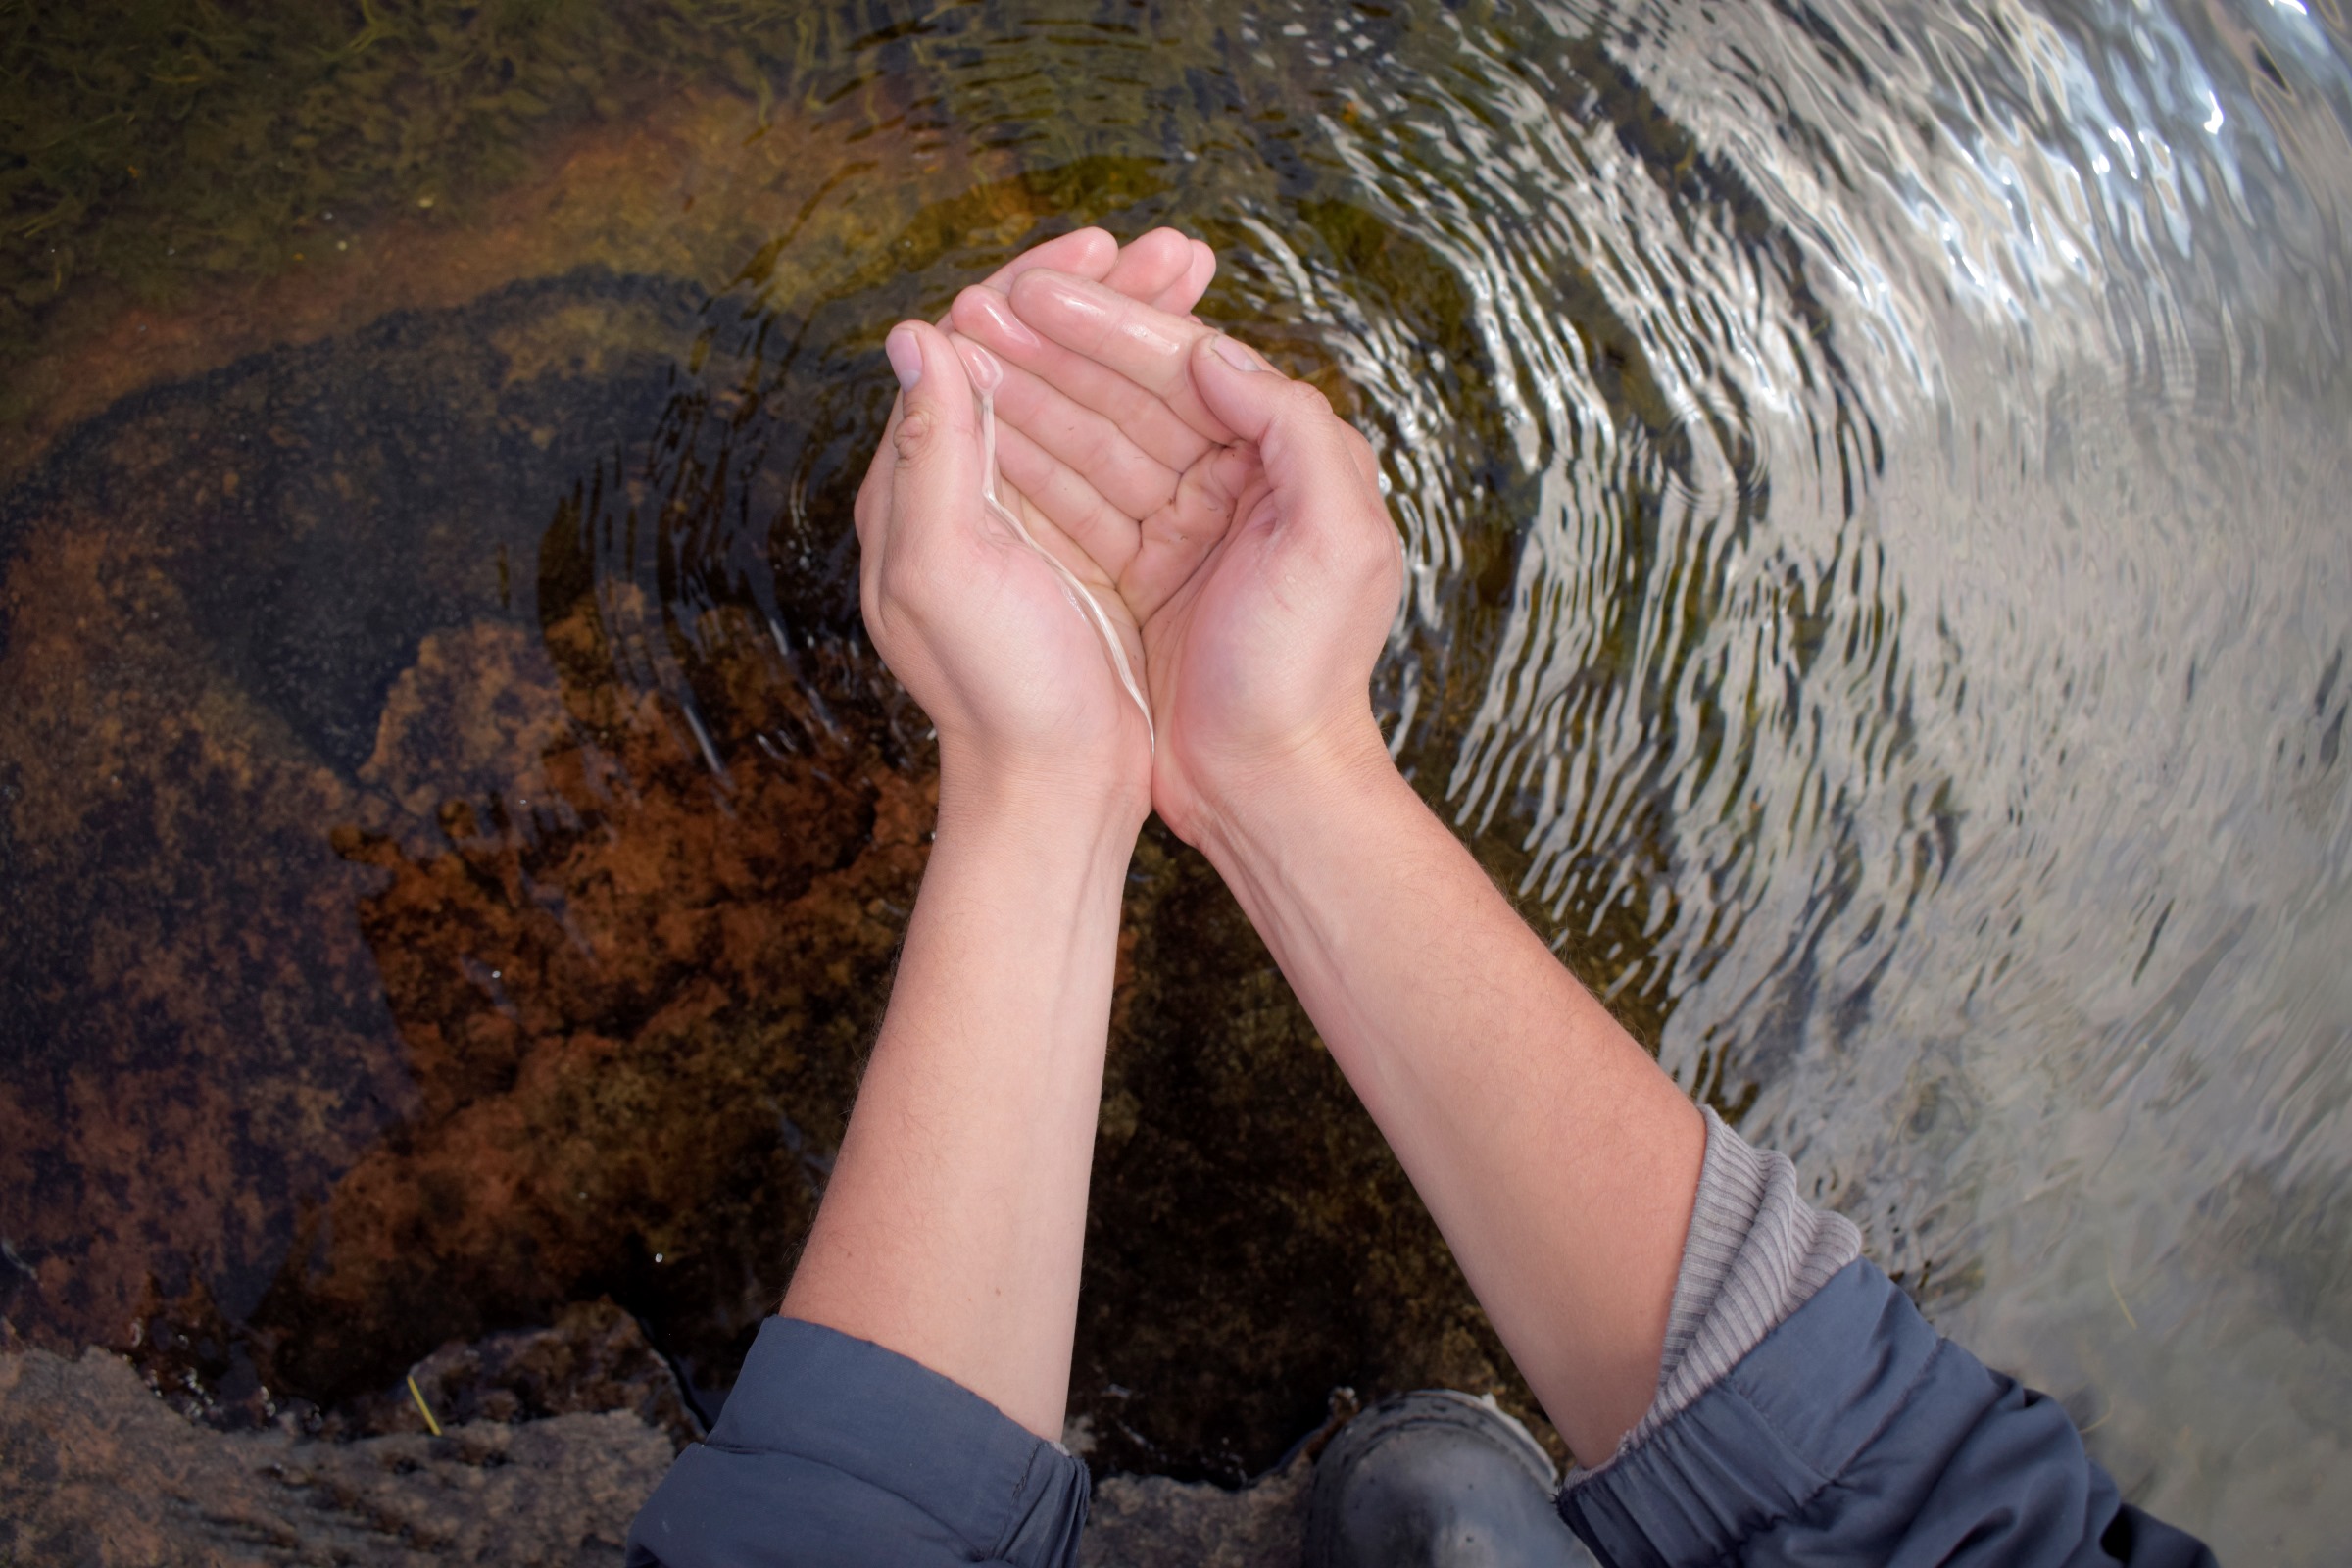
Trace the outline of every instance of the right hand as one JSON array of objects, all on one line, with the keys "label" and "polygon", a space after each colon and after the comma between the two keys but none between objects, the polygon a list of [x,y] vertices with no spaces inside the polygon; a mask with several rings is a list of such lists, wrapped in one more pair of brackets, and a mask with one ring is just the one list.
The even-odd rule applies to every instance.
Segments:
[{"label": "right hand", "polygon": [[951,316],[958,331],[988,346],[1008,368],[1000,402],[1000,466],[1112,576],[1140,625],[1157,739],[1152,804],[1181,838],[1204,849],[1229,836],[1269,793],[1318,793],[1347,772],[1390,764],[1369,705],[1369,681],[1395,617],[1402,581],[1400,545],[1380,494],[1373,451],[1313,387],[1287,378],[1236,340],[1081,278],[1038,268],[1013,280],[1008,290],[967,289]]},{"label": "right hand", "polygon": [[[1032,553],[982,507],[973,390],[1003,373],[983,348],[949,335],[945,318],[933,328],[906,321],[891,332],[888,355],[905,384],[858,500],[863,618],[877,651],[934,722],[941,740],[943,776],[961,797],[973,780],[1028,776],[1068,794],[1121,793],[1120,776],[1132,776],[1139,816],[1148,798],[1149,761],[1131,703],[1102,700],[1110,669],[1093,648],[1093,628],[1069,612],[1066,595]],[[1048,241],[1011,260],[982,286],[1004,289],[1027,270],[1046,268],[1088,279],[1113,295],[1188,311],[1214,272],[1213,253],[1171,229],[1154,230],[1123,248],[1100,228],[1084,228]],[[1091,588],[1134,658],[1141,643],[1120,599],[1092,558],[1063,539],[1012,482],[999,489],[1029,534]]]}]

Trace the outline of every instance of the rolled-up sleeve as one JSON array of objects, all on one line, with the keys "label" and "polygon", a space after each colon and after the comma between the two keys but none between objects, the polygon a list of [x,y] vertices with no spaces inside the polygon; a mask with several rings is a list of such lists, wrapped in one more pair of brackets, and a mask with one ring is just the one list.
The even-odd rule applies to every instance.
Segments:
[{"label": "rolled-up sleeve", "polygon": [[1858,1235],[1802,1203],[1786,1159],[1751,1150],[1710,1115],[1710,1142],[1656,1403],[1609,1463],[1573,1479],[1559,1499],[1562,1518],[1612,1568],[1736,1563],[1761,1568],[1925,1568],[1932,1565],[2212,1568],[2213,1555],[2194,1539],[2126,1504],[2059,1404],[1991,1370],[1936,1332],[1887,1275],[1858,1256]]},{"label": "rolled-up sleeve", "polygon": [[1023,1568],[1067,1568],[1074,1563],[1089,1502],[1085,1465],[957,1384],[885,1348],[810,1323],[780,1317],[765,1322],[710,1439],[681,1454],[630,1530],[628,1562],[682,1568],[750,1568],[770,1563],[808,1568],[988,1563]]}]

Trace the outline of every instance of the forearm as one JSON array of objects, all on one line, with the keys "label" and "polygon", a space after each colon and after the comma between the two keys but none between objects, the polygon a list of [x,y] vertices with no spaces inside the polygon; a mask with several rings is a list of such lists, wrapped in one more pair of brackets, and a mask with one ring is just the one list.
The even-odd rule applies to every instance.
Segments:
[{"label": "forearm", "polygon": [[1107,1026],[1121,888],[1142,811],[1124,803],[1074,806],[1049,792],[993,786],[966,790],[952,769],[944,779],[939,828],[884,1020],[829,1185],[782,1310],[891,1348],[969,1388],[1036,1433],[1056,1438],[1061,1429],[1078,1290],[1086,1199]]},{"label": "forearm", "polygon": [[1376,752],[1357,748],[1349,761],[1319,769],[1315,785],[1265,791],[1220,818],[1204,842],[1440,1225],[1497,1332],[1580,1458],[1598,1463],[1644,1412],[1654,1393],[1676,1274],[1704,1149],[1703,1121],[1680,1091],[1514,913],[1457,840]]}]

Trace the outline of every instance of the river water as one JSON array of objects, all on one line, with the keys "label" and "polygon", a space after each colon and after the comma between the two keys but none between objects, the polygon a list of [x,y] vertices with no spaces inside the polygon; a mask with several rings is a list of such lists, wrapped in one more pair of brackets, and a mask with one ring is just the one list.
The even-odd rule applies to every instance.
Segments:
[{"label": "river water", "polygon": [[[596,398],[514,416],[522,436],[437,482],[426,565],[345,581],[313,529],[226,520],[238,583],[320,583],[378,607],[368,669],[279,700],[319,772],[253,786],[367,831],[165,854],[315,857],[318,919],[364,927],[411,1063],[338,1077],[275,1155],[250,1165],[302,1192],[439,1190],[403,1128],[462,1117],[490,1091],[434,1069],[394,956],[428,949],[355,866],[427,876],[438,793],[523,801],[494,831],[440,813],[449,843],[524,842],[519,877],[584,898],[582,802],[630,795],[612,702],[670,737],[683,821],[757,817],[755,777],[818,768],[850,733],[881,782],[813,857],[821,880],[888,845],[894,788],[924,771],[922,731],[858,640],[847,498],[887,402],[878,340],[1028,239],[1079,220],[1187,227],[1223,257],[1204,312],[1324,384],[1380,450],[1411,577],[1375,695],[1410,776],[1682,1082],[1792,1157],[1949,1335],[2060,1397],[2131,1495],[2243,1561],[2326,1562],[2352,1525],[2352,764],[2343,754],[2352,642],[2352,34],[2334,0],[1742,4],[1035,4],[853,8],[820,26],[744,22],[759,95],[832,132],[801,207],[736,214],[769,243],[700,237],[704,283],[660,291],[640,265],[557,302],[603,318]],[[1096,1429],[1195,1366],[1194,1414],[1121,1426],[1116,1462],[1238,1480],[1307,1427],[1322,1387],[1438,1375],[1493,1348],[1427,1363],[1397,1348],[1438,1320],[1314,1297],[1316,1277],[1380,1258],[1373,1289],[1457,1295],[1365,1208],[1329,1087],[1252,1052],[1313,1049],[1295,1019],[1216,1043],[1223,1016],[1289,1017],[1211,889],[1161,840],[1138,871],[1148,918],[1112,1075],[1078,1404]],[[404,808],[385,697],[494,664],[512,635],[520,668],[597,663],[610,689],[513,678],[483,700],[596,730],[585,772],[436,760]],[[19,823],[16,918],[57,927],[6,976],[50,1040],[68,1010],[136,984],[91,958],[106,922],[55,889],[124,875],[97,847],[36,875]],[[1249,1315],[1355,1313],[1347,1346],[1247,1355],[1190,1342],[1172,1300],[1194,1247],[1272,1285]],[[767,1200],[699,1241],[706,1253],[803,1225],[854,1065],[764,1113]],[[294,1335],[287,1258],[320,1241],[288,1211],[216,1250],[221,1308]],[[782,1011],[852,1062],[888,942],[809,958]],[[659,1218],[565,1266],[561,1295],[608,1291],[663,1323]],[[425,343],[441,390],[507,377],[539,325],[448,316],[449,341],[505,344],[486,369]],[[88,435],[12,492],[19,549],[84,485]],[[263,695],[307,680],[299,631],[242,630],[228,665]],[[685,993],[675,976],[586,1007],[565,1040],[655,1028]],[[481,946],[442,956],[526,1026],[532,1004]],[[384,1032],[368,970],[314,1031]],[[15,1039],[18,1115],[72,1073]],[[282,430],[283,406],[158,444],[161,450]],[[82,1200],[52,1182],[6,1216],[18,1239]],[[355,396],[334,374],[282,371],[296,410]],[[117,1008],[143,1063],[194,1038]],[[903,918],[904,867],[857,890],[883,929]],[[13,801],[40,733],[19,708],[8,732]],[[57,1153],[80,1194],[123,1144]],[[481,1324],[537,1309],[487,1271]],[[26,1320],[79,1324],[61,1286]],[[583,604],[599,630],[582,656],[564,616]],[[76,1256],[73,1220],[49,1226],[46,1256]]]}]

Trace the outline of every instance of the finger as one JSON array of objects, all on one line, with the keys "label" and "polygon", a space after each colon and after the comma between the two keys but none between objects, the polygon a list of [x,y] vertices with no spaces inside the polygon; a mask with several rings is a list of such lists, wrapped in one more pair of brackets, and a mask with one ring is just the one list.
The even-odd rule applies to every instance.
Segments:
[{"label": "finger", "polygon": [[[1331,408],[1327,399],[1308,383],[1285,378],[1251,350],[1221,333],[1201,338],[1191,357],[1191,375],[1205,405],[1243,440],[1253,444],[1273,490],[1306,502],[1350,497],[1370,503],[1370,514],[1387,517],[1375,478],[1366,474],[1369,448]],[[1290,508],[1290,514],[1306,520],[1362,515],[1364,507],[1309,505]]]},{"label": "finger", "polygon": [[[1132,299],[1155,303],[1159,296],[1184,283],[1192,264],[1191,240],[1173,228],[1162,227],[1151,230],[1119,249],[1117,261],[1099,280],[1105,286]],[[1011,279],[994,285],[1000,294],[1009,287]]]},{"label": "finger", "polygon": [[[1002,370],[996,390],[995,404],[1000,429],[1015,429],[1069,468],[1133,519],[1144,516],[1163,506],[1176,489],[1182,470],[1146,453],[1112,420],[1068,399],[1034,375]],[[985,354],[985,348],[959,334],[956,340]]]},{"label": "finger", "polygon": [[904,392],[894,397],[886,417],[885,426],[854,505],[853,517],[861,550],[870,554],[881,546],[889,509],[895,434],[905,410]]},{"label": "finger", "polygon": [[1156,309],[1169,315],[1190,318],[1192,312],[1205,293],[1214,276],[1216,266],[1215,252],[1205,243],[1189,239],[1187,265],[1183,275],[1157,297],[1149,302]]},{"label": "finger", "polygon": [[[1098,227],[1087,227],[1047,240],[1018,255],[992,273],[984,285],[1003,291],[1022,271],[1040,266],[1094,279],[1102,279],[1115,265],[1121,251],[1112,235]],[[944,315],[935,324],[946,330],[950,323]]]},{"label": "finger", "polygon": [[[1204,325],[1129,299],[1091,280],[1039,268],[1014,278],[1008,296],[1014,316],[1048,341],[1118,374],[1166,404],[1170,411],[1208,442],[1220,444],[1233,439],[1233,432],[1207,409],[1193,386],[1189,369],[1193,347],[1212,333]],[[1081,402],[1091,402],[1085,393],[1050,368],[1040,370]]]},{"label": "finger", "polygon": [[879,587],[887,553],[888,520],[891,513],[895,466],[895,435],[901,415],[901,404],[895,400],[884,433],[875,449],[854,504],[853,514],[859,550],[859,607],[870,637],[879,645],[886,636]]},{"label": "finger", "polygon": [[890,553],[928,554],[946,529],[974,512],[980,484],[977,410],[964,364],[946,335],[927,322],[904,321],[892,329],[884,347],[902,385],[903,415],[884,443],[893,456],[885,526]]},{"label": "finger", "polygon": [[1102,279],[1114,271],[1125,256],[1112,235],[1100,227],[1088,226],[1040,243],[1012,259],[985,280],[985,286],[1004,292],[1022,271],[1041,267],[1093,279]]},{"label": "finger", "polygon": [[891,502],[891,463],[888,456],[893,450],[895,431],[887,431],[876,449],[854,504],[853,513],[855,527],[861,551],[871,553],[880,548]]},{"label": "finger", "polygon": [[[999,482],[994,487],[1000,505],[1020,518],[1019,527],[1036,546],[1049,552],[1075,575],[1107,593],[1115,591],[1115,576],[1091,554],[1065,534],[1053,513],[1039,506],[1004,473],[1002,456],[1005,436],[1010,435],[1016,450],[1016,469],[1028,466],[1040,455],[999,421]],[[1104,549],[1122,558],[1132,552],[1135,524],[1099,496],[1090,493],[1069,495],[1060,509],[1078,529],[1094,531]],[[993,395],[1002,387],[1005,374],[1003,365],[978,344],[957,335],[948,339],[964,365],[972,390]],[[1051,477],[1071,475],[1065,465],[1054,464]],[[986,430],[981,431],[981,458],[987,457]]]},{"label": "finger", "polygon": [[1063,535],[1091,559],[1106,582],[1115,583],[1136,553],[1141,529],[1134,515],[1111,504],[1077,472],[1033,442],[1017,427],[999,421],[997,454],[1000,471],[1005,483],[1023,495]]},{"label": "finger", "polygon": [[1123,248],[1102,228],[1090,226],[1044,242],[1025,251],[995,271],[981,284],[1002,294],[1021,271],[1041,267],[1099,281],[1132,298],[1147,300],[1174,314],[1183,314],[1197,302],[1215,267],[1209,248],[1172,228],[1153,229]]},{"label": "finger", "polygon": [[[1040,385],[1016,387],[1008,395],[1012,402],[1000,405],[1012,418],[1068,421],[1082,412],[1108,422],[1129,444],[1161,465],[1167,471],[1152,504],[1164,499],[1178,475],[1213,443],[1174,411],[1165,400],[1098,362],[1040,336],[1015,315],[1004,295],[985,289],[966,289],[950,312],[956,330],[990,348],[1008,368],[1008,382],[1021,371]],[[1090,471],[1086,476],[1100,485],[1100,477]]]}]

